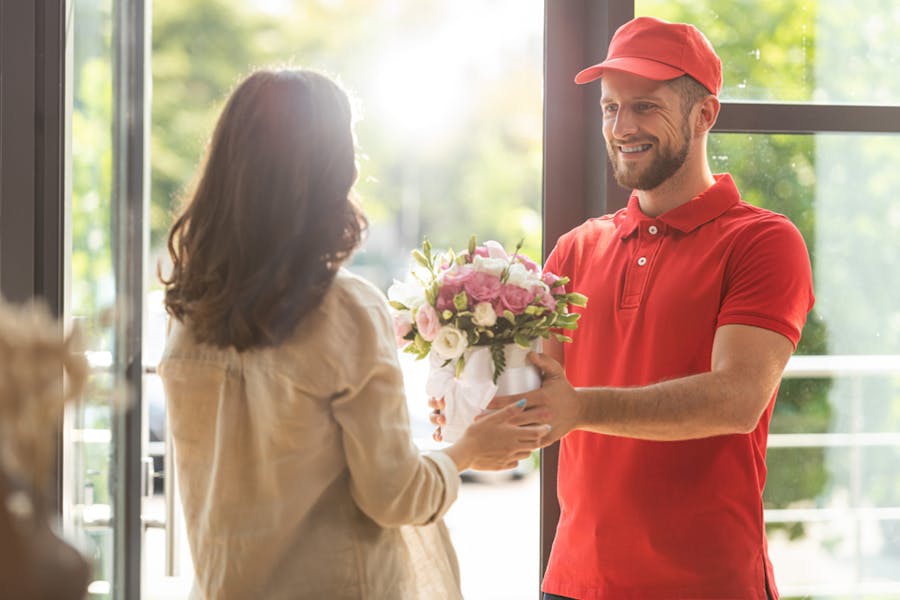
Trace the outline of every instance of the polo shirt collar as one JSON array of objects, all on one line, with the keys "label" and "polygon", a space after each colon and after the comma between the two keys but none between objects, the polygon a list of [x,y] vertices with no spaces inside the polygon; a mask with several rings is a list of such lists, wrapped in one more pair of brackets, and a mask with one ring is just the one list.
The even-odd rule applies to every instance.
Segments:
[{"label": "polo shirt collar", "polygon": [[[740,195],[730,174],[714,174],[716,182],[706,190],[688,202],[657,216],[656,220],[684,233],[688,233],[720,216],[740,201]],[[618,231],[621,238],[627,238],[636,231],[641,221],[651,219],[641,211],[637,195],[633,193],[630,198],[622,220],[619,225]]]}]

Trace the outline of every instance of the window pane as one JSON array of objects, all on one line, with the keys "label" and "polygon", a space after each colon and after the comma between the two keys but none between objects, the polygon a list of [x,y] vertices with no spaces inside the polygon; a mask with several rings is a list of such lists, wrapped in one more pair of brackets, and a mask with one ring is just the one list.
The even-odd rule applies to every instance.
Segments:
[{"label": "window pane", "polygon": [[840,0],[825,0],[774,2],[724,2],[712,0],[636,0],[635,5],[636,14],[692,23],[704,32],[716,48],[723,61],[724,85],[721,97],[726,100],[786,101],[831,104],[897,105],[900,101],[900,44],[895,43],[900,36],[900,4],[880,0],[861,0],[851,3]]},{"label": "window pane", "polygon": [[714,170],[732,172],[745,200],[787,215],[798,227],[806,240],[813,266],[817,303],[808,320],[798,354],[869,355],[900,355],[900,281],[893,275],[900,264],[900,240],[896,235],[900,222],[900,207],[894,200],[894,191],[900,183],[900,173],[895,166],[900,160],[900,136],[829,134],[814,135],[714,134],[710,142],[710,158]]},{"label": "window pane", "polygon": [[900,158],[900,136],[831,134],[823,135],[716,134],[711,136],[709,151],[714,171],[731,171],[746,201],[786,214],[799,228],[810,250],[817,302],[804,330],[802,340],[782,382],[772,421],[767,460],[768,474],[765,494],[766,518],[777,582],[784,596],[838,597],[842,594],[868,599],[900,593],[900,479],[900,380],[900,284],[893,275],[900,260],[899,213],[892,196],[900,176],[894,166]]}]

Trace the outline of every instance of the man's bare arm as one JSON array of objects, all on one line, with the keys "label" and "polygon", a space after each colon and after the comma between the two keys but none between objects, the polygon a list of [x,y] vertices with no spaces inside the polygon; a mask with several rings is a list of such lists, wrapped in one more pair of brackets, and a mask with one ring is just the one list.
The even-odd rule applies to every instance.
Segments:
[{"label": "man's bare arm", "polygon": [[[719,328],[715,336],[709,372],[661,382],[647,386],[631,388],[572,388],[558,362],[545,355],[532,355],[533,361],[544,371],[544,384],[540,390],[527,394],[528,410],[535,422],[552,424],[552,433],[542,442],[548,445],[573,429],[651,440],[680,440],[753,431],[774,392],[793,349],[791,342],[782,335],[762,328],[740,325],[726,325]],[[505,406],[513,397],[496,398],[491,407]]]}]

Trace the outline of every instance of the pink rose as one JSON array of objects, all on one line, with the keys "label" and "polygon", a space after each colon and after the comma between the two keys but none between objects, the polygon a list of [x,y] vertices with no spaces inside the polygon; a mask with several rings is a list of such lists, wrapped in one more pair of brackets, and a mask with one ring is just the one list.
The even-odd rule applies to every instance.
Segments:
[{"label": "pink rose", "polygon": [[484,246],[477,246],[475,249],[473,259],[475,255],[476,256],[481,256],[486,258],[490,256],[489,249]]},{"label": "pink rose", "polygon": [[438,295],[436,299],[436,309],[439,311],[450,310],[454,310],[454,306],[453,299],[455,295],[462,291],[462,285],[452,284],[443,284],[439,289]]},{"label": "pink rose", "polygon": [[518,254],[516,257],[517,261],[525,266],[528,271],[534,273],[540,273],[540,268],[536,263],[526,256]]},{"label": "pink rose", "polygon": [[510,311],[516,315],[522,314],[527,306],[531,303],[535,295],[532,291],[513,285],[503,285],[500,291],[499,298],[500,309],[498,313],[505,309]]},{"label": "pink rose", "polygon": [[500,293],[501,285],[500,280],[494,276],[484,272],[476,272],[465,282],[463,286],[467,294],[474,303],[483,302],[489,302],[497,298]]},{"label": "pink rose", "polygon": [[564,286],[557,286],[556,284],[560,278],[556,275],[550,272],[544,272],[542,276],[542,280],[551,290],[551,294],[557,295],[566,294]]},{"label": "pink rose", "polygon": [[453,300],[454,296],[463,290],[464,283],[475,274],[473,267],[466,265],[457,265],[442,273],[440,277],[440,285],[437,299],[435,304],[438,311],[449,310],[454,310]]},{"label": "pink rose", "polygon": [[403,313],[394,313],[393,324],[396,344],[399,348],[403,348],[410,343],[410,340],[405,339],[405,336],[409,334],[412,330],[412,325],[409,313],[405,311]]},{"label": "pink rose", "polygon": [[550,292],[542,288],[536,288],[532,291],[538,298],[538,303],[548,310],[552,311],[556,309],[557,301]]},{"label": "pink rose", "polygon": [[444,272],[440,276],[440,281],[441,285],[460,286],[471,277],[475,274],[475,269],[471,266],[467,264],[465,265],[455,265]]},{"label": "pink rose", "polygon": [[423,339],[430,342],[434,340],[441,325],[438,313],[431,305],[426,303],[417,310],[415,318],[419,333]]}]

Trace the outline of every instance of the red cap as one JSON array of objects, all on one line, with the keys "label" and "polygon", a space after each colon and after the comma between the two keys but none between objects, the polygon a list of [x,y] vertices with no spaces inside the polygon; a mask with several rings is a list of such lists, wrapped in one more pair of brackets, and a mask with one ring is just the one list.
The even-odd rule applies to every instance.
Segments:
[{"label": "red cap", "polygon": [[601,78],[605,70],[623,71],[654,80],[671,80],[686,74],[694,78],[712,94],[717,96],[722,86],[722,74],[721,61],[707,38],[693,25],[681,23],[672,23],[652,17],[638,17],[622,25],[615,33],[609,45],[607,57],[603,62],[584,69],[576,75],[575,82],[581,85]]}]

